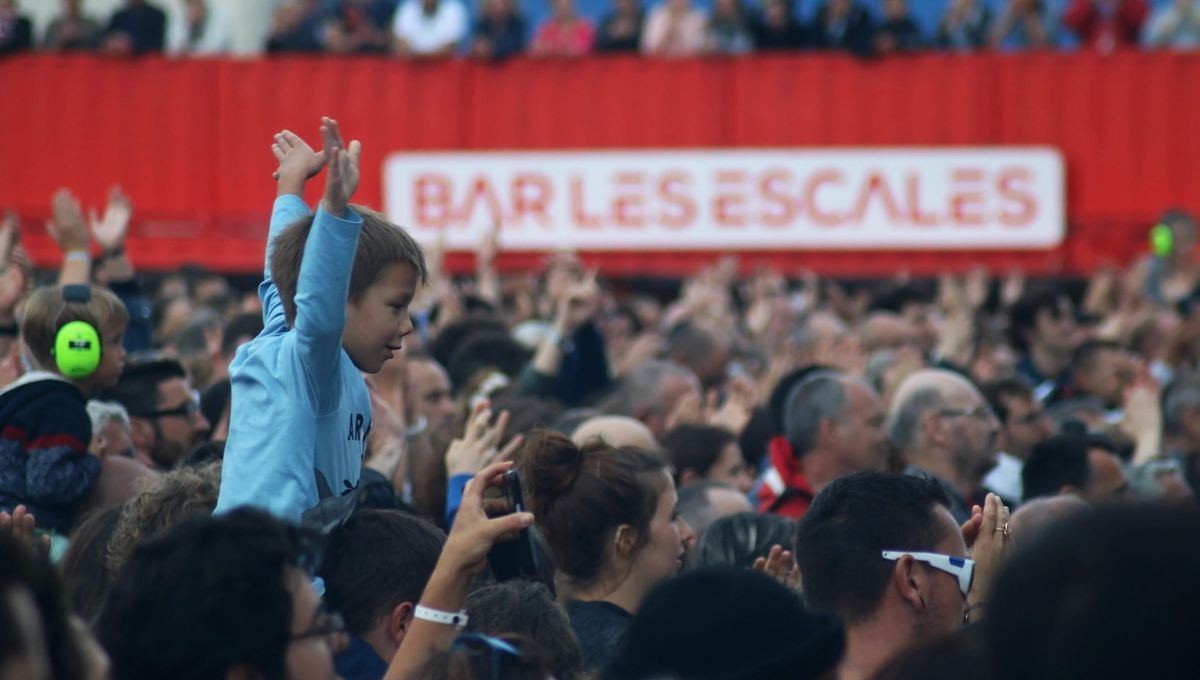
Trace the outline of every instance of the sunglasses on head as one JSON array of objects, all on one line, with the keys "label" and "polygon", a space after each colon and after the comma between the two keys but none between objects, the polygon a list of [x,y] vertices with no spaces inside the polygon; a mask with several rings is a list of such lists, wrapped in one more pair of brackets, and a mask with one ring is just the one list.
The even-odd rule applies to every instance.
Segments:
[{"label": "sunglasses on head", "polygon": [[925,564],[956,577],[961,594],[965,599],[969,594],[973,583],[975,563],[972,559],[956,557],[936,553],[905,551],[892,551],[884,550],[881,555],[885,560],[896,561],[905,556],[911,556],[914,560]]}]

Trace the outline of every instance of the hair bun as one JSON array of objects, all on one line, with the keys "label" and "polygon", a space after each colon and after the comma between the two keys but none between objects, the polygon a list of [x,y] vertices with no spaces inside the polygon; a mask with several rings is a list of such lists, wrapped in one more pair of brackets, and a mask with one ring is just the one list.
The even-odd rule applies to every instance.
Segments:
[{"label": "hair bun", "polygon": [[573,488],[583,468],[584,456],[583,451],[564,435],[550,430],[538,429],[532,431],[526,436],[520,458],[524,468],[523,480],[527,487],[527,499],[535,515],[541,514],[542,510],[567,493]]}]

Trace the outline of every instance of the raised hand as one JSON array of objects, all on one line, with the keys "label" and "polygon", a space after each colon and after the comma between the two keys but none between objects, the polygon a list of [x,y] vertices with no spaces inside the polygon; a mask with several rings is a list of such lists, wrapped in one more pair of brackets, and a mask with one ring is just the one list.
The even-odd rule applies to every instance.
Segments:
[{"label": "raised hand", "polygon": [[774,545],[770,551],[768,557],[758,557],[750,569],[761,572],[774,579],[781,584],[791,589],[797,589],[800,582],[800,573],[797,562],[791,552],[786,550],[780,545]]},{"label": "raised hand", "polygon": [[345,146],[336,121],[327,117],[322,120],[321,132],[324,145],[324,151],[329,167],[323,201],[326,211],[335,216],[341,216],[344,212],[359,183],[359,162],[361,151],[361,144],[356,140],[351,142],[349,148]]},{"label": "raised hand", "polygon": [[23,505],[18,505],[11,515],[7,512],[0,512],[0,533],[9,534],[28,549],[35,552],[40,551],[44,554],[48,554],[50,547],[50,539],[47,535],[40,538],[35,535],[36,523],[34,515]]},{"label": "raised hand", "polygon": [[597,271],[591,271],[583,280],[568,287],[557,302],[557,311],[555,323],[555,328],[564,337],[573,333],[595,315],[599,304],[599,290],[596,284]]},{"label": "raised hand", "polygon": [[110,190],[106,207],[103,217],[98,216],[94,209],[90,211],[91,232],[93,237],[103,251],[108,252],[117,250],[124,245],[132,213],[132,205],[130,200],[119,186],[114,186]]},{"label": "raised hand", "polygon": [[63,252],[81,251],[86,252],[90,251],[91,242],[86,223],[78,199],[66,189],[60,189],[54,195],[52,201],[52,220],[47,223],[47,231]]},{"label": "raised hand", "polygon": [[739,435],[751,419],[755,402],[755,386],[748,378],[741,377],[731,380],[724,404],[708,416],[708,425],[723,428],[735,435]]},{"label": "raised hand", "polygon": [[508,411],[502,411],[493,425],[491,407],[485,402],[481,402],[473,409],[462,437],[453,441],[446,453],[447,476],[462,474],[474,474],[493,462],[509,459],[520,445],[522,438],[517,435],[501,452],[497,448],[508,422],[509,416]]}]

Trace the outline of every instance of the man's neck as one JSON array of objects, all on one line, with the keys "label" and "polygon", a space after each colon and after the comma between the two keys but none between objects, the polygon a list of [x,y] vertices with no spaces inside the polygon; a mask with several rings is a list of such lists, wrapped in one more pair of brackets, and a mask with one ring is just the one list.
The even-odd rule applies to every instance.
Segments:
[{"label": "man's neck", "polygon": [[1030,350],[1030,359],[1040,375],[1046,380],[1055,380],[1066,368],[1070,362],[1070,354],[1035,345]]},{"label": "man's neck", "polygon": [[799,460],[799,466],[810,486],[814,495],[820,493],[823,488],[835,479],[853,472],[840,463],[839,457],[835,452],[827,450],[813,450],[802,456]]},{"label": "man's neck", "polygon": [[927,452],[922,455],[909,455],[909,461],[915,466],[926,472],[934,475],[948,483],[964,499],[970,496],[980,489],[984,479],[977,475],[972,475],[956,468],[951,461],[949,452],[934,451],[936,452]]},{"label": "man's neck", "polygon": [[846,628],[846,643],[845,652],[838,670],[838,680],[867,680],[872,677],[898,653],[906,647],[908,641],[897,637],[896,627],[880,618],[873,619]]}]

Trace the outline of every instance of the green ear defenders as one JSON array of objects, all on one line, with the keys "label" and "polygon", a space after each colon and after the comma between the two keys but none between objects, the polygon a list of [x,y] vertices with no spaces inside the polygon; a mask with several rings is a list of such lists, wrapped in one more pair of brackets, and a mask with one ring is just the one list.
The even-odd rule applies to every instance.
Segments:
[{"label": "green ear defenders", "polygon": [[1150,234],[1151,250],[1154,255],[1161,258],[1170,256],[1173,252],[1174,246],[1173,232],[1168,225],[1159,223],[1152,228]]},{"label": "green ear defenders", "polygon": [[[52,351],[58,371],[68,378],[81,379],[89,377],[98,369],[102,354],[101,338],[97,328],[87,321],[75,320],[65,324],[57,331]],[[92,299],[89,285],[76,284],[63,286],[63,310],[69,302],[87,304]]]}]

